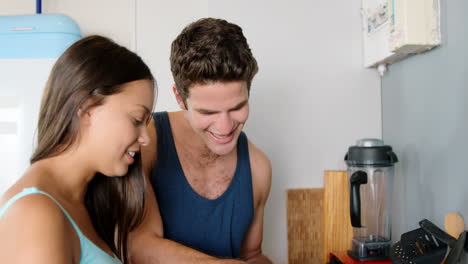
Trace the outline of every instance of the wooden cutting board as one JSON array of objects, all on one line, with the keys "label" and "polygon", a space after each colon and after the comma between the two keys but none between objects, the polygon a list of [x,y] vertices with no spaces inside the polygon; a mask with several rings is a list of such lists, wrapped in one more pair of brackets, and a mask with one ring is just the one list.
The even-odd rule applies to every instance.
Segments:
[{"label": "wooden cutting board", "polygon": [[351,248],[351,241],[353,233],[353,229],[351,225],[349,213],[350,212],[349,201],[350,199],[347,175],[346,171],[325,171],[324,178],[324,203],[323,207],[324,227],[324,233],[323,258],[322,263],[326,263],[328,259],[328,254],[331,252],[339,253],[340,252],[345,252]]},{"label": "wooden cutting board", "polygon": [[324,191],[321,187],[316,189],[291,189],[287,190],[287,222],[288,244],[288,264],[314,264],[321,263],[323,254],[323,197]]},{"label": "wooden cutting board", "polygon": [[327,263],[329,253],[332,252],[338,253],[345,252],[350,249],[352,234],[352,227],[350,223],[349,210],[349,192],[347,180],[347,175],[345,171],[325,171],[324,176],[324,188],[308,189],[291,189],[287,190],[287,214],[288,260],[288,264],[312,264]]}]

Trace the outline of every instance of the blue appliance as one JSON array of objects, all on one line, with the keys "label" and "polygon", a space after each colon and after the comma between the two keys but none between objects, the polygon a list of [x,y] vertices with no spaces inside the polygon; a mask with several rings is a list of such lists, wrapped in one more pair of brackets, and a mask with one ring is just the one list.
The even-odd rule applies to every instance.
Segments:
[{"label": "blue appliance", "polygon": [[28,15],[0,16],[0,58],[56,58],[68,47],[82,37],[78,25],[72,19],[67,16],[58,14],[39,14],[37,15]]}]

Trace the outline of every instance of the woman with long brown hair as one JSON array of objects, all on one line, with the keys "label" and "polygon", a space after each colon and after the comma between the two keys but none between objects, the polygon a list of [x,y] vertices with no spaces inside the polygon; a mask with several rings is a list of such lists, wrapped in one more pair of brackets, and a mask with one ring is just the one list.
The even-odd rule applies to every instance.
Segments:
[{"label": "woman with long brown hair", "polygon": [[99,36],[91,36],[80,40],[67,49],[54,65],[44,92],[39,115],[37,148],[31,158],[31,165],[24,174],[0,199],[0,263],[7,263],[127,263],[127,235],[140,223],[143,216],[145,184],[141,168],[140,147],[149,143],[146,125],[151,115],[155,93],[154,79],[148,67],[138,55],[106,38]]}]

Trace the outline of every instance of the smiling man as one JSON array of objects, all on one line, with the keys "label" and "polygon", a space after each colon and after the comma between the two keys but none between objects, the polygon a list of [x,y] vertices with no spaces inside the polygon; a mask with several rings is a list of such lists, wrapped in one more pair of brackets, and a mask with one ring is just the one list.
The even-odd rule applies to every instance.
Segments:
[{"label": "smiling man", "polygon": [[239,26],[220,19],[206,18],[197,21],[187,26],[172,43],[171,56],[171,68],[175,82],[173,90],[181,111],[168,113],[164,112],[154,113],[149,129],[152,143],[142,150],[143,162],[148,181],[146,216],[141,226],[131,235],[130,253],[133,263],[272,263],[262,253],[261,248],[263,232],[264,207],[268,197],[271,183],[271,165],[266,155],[251,142],[242,130],[249,116],[249,92],[253,78],[258,70],[256,61]]}]

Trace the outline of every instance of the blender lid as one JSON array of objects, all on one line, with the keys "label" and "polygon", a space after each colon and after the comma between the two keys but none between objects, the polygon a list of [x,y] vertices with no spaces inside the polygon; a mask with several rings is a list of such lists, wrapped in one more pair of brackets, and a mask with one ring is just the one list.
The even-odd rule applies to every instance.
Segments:
[{"label": "blender lid", "polygon": [[364,166],[368,165],[375,166],[393,166],[394,163],[398,162],[398,159],[396,155],[393,151],[391,146],[385,145],[384,144],[383,140],[379,139],[369,138],[365,138],[357,141],[355,146],[350,146],[346,154],[344,159],[348,166]]}]

